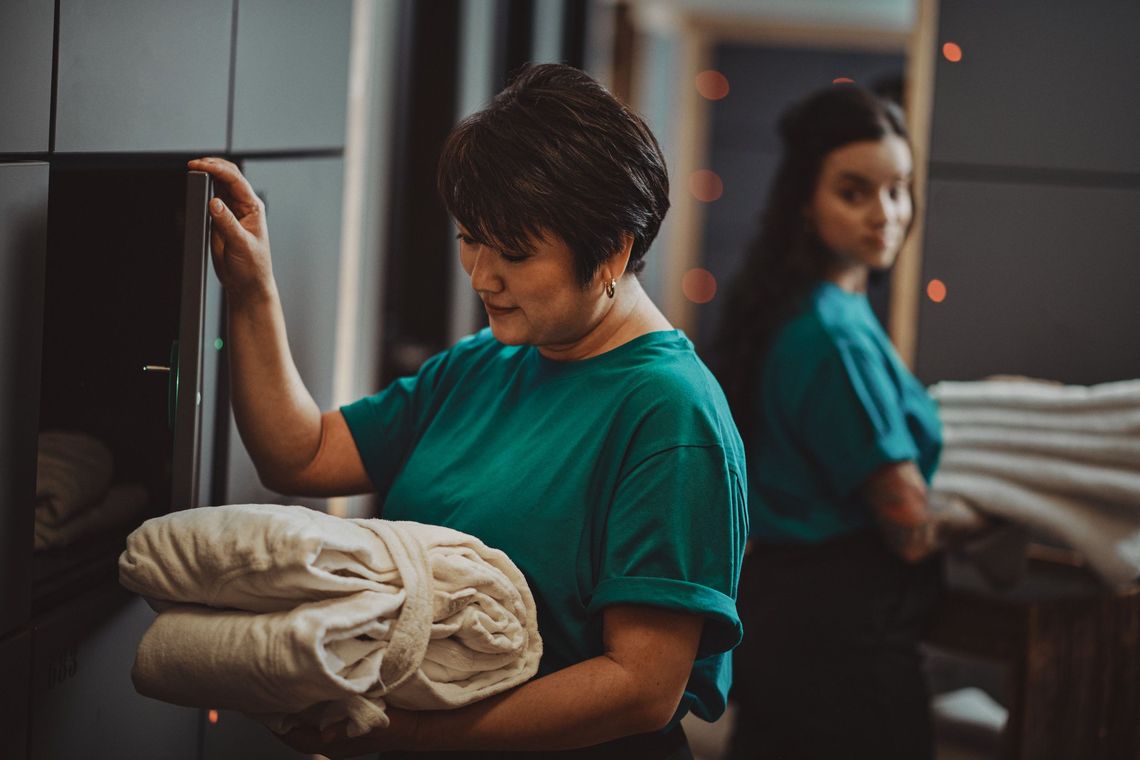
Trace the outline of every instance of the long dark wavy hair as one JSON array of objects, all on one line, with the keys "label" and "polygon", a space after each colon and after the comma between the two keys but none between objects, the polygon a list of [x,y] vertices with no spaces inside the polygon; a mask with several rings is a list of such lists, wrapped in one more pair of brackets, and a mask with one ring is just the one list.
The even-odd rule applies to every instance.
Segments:
[{"label": "long dark wavy hair", "polygon": [[749,247],[745,263],[731,284],[713,347],[712,365],[725,391],[742,435],[747,443],[759,398],[759,374],[777,330],[794,312],[808,292],[822,280],[834,256],[817,237],[805,213],[812,200],[826,155],[852,142],[880,140],[891,133],[909,141],[900,108],[859,87],[844,84],[821,89],[791,107],[781,117],[777,127],[784,150],[761,217],[759,233]]}]

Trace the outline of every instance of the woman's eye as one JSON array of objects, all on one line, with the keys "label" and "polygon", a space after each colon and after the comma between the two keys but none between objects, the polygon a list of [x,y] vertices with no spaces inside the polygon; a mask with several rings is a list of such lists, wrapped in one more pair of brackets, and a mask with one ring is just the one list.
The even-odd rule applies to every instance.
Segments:
[{"label": "woman's eye", "polygon": [[503,252],[500,254],[503,259],[508,262],[513,263],[518,263],[526,260],[528,257],[524,255],[516,255]]},{"label": "woman's eye", "polygon": [[839,192],[840,197],[845,201],[849,203],[857,202],[862,196],[862,191],[855,189],[844,189]]}]

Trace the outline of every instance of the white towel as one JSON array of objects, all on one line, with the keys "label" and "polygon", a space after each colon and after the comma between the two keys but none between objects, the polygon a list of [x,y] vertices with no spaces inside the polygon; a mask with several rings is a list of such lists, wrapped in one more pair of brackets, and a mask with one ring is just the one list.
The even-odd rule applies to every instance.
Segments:
[{"label": "white towel", "polygon": [[1035,455],[952,449],[944,452],[939,471],[948,474],[978,474],[997,478],[1042,492],[1067,496],[1079,500],[1095,504],[1107,504],[1131,509],[1134,516],[1140,522],[1140,473]]},{"label": "white towel", "polygon": [[1110,435],[1096,435],[1079,432],[974,427],[943,426],[943,440],[946,451],[990,451],[1036,455],[1105,466],[1140,473],[1140,436]]},{"label": "white towel", "polygon": [[110,485],[113,473],[113,455],[109,448],[99,440],[85,433],[52,431],[39,433],[38,441],[36,496],[37,521],[50,525],[58,525],[103,496]]},{"label": "white towel", "polygon": [[46,509],[42,503],[37,503],[35,510],[34,544],[36,551],[68,546],[79,540],[116,527],[121,528],[134,524],[145,511],[148,501],[146,488],[136,484],[122,484],[111,487],[102,499],[73,514],[65,521],[59,522],[46,513]]},{"label": "white towel", "polygon": [[960,407],[940,407],[939,415],[944,427],[989,427],[993,428],[1056,431],[1065,431],[1103,435],[1140,435],[1140,408],[1113,410],[1087,410],[1058,412],[1022,409],[992,408],[978,406]]},{"label": "white towel", "polygon": [[1112,587],[1126,587],[1140,578],[1140,512],[1113,507],[1105,504],[1068,497],[1062,494],[1007,480],[997,475],[947,470],[939,470],[932,483],[933,490],[959,496],[983,513],[1026,526],[1080,551],[1095,571]]},{"label": "white towel", "polygon": [[299,604],[369,590],[391,593],[400,577],[387,547],[375,534],[356,523],[300,506],[272,505],[233,505],[184,510],[146,521],[130,535],[119,561],[120,581],[127,588],[149,598],[263,612],[287,610]]},{"label": "white towel", "polygon": [[1128,380],[1091,386],[1061,385],[1020,381],[995,380],[968,382],[940,382],[930,388],[930,392],[943,408],[959,407],[1017,409],[1051,412],[1112,410],[1140,410],[1140,380]]},{"label": "white towel", "polygon": [[[347,718],[353,736],[386,724],[385,702],[411,709],[444,709],[462,706],[511,688],[534,676],[542,653],[534,601],[523,576],[506,555],[465,534],[445,528],[379,520],[344,520],[300,507],[243,505],[189,510],[148,521],[131,535],[119,563],[122,584],[146,596],[178,603],[208,604],[246,611],[173,608],[163,612],[141,643],[133,675],[139,692],[179,704],[228,706],[254,714],[279,732],[304,722],[320,725]],[[253,662],[262,679],[218,675],[242,673],[243,662]],[[371,674],[360,683],[344,681],[344,672]],[[314,626],[311,615],[330,618],[332,627]],[[397,600],[398,618],[392,622],[392,600]],[[361,639],[353,632],[371,620]],[[312,687],[294,687],[311,677]],[[319,604],[319,614],[306,611]]]}]

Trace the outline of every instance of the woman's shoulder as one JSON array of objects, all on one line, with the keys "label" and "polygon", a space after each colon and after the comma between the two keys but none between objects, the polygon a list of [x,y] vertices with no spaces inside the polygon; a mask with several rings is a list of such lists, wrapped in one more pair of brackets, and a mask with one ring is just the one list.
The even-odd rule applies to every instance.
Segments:
[{"label": "woman's shoulder", "polygon": [[800,308],[778,331],[769,355],[780,362],[791,362],[799,364],[816,364],[830,360],[847,351],[879,353],[880,349],[877,322],[864,296],[846,292],[835,286],[829,284],[821,286],[811,293]]}]

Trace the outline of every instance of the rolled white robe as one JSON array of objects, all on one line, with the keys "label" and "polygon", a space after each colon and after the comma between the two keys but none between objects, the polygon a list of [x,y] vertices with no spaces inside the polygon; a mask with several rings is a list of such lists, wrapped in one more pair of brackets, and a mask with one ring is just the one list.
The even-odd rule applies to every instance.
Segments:
[{"label": "rolled white robe", "polygon": [[[463,533],[435,526],[379,520],[343,520],[300,507],[239,505],[189,510],[148,521],[131,536],[119,564],[124,585],[146,596],[178,603],[223,605],[245,611],[177,607],[163,612],[141,644],[133,675],[139,692],[179,704],[232,707],[252,714],[281,732],[301,723],[325,724],[347,718],[353,736],[386,724],[385,703],[412,709],[444,709],[462,706],[514,687],[535,675],[542,652],[533,597],[520,571],[504,554]],[[332,620],[331,627],[312,624],[311,609]],[[255,662],[261,680],[243,675],[246,661]],[[371,675],[371,680],[345,680],[344,672]],[[295,688],[310,672],[314,684]]]}]

